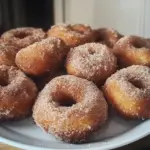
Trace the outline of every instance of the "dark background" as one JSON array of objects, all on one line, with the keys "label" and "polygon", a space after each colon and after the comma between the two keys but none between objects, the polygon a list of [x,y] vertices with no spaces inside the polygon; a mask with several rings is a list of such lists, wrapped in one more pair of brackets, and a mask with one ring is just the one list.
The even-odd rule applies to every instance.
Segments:
[{"label": "dark background", "polygon": [[1,33],[12,28],[29,26],[36,27],[40,27],[46,30],[53,24],[54,20],[53,5],[53,1],[51,0],[0,0],[0,33]]}]

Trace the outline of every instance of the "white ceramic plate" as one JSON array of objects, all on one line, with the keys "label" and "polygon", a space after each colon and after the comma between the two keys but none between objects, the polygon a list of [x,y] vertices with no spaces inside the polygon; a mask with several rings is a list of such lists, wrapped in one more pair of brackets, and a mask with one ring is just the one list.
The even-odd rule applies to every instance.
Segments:
[{"label": "white ceramic plate", "polygon": [[64,150],[68,149],[81,150],[108,150],[122,146],[133,142],[146,136],[150,133],[150,120],[142,121],[128,121],[123,119],[119,117],[114,113],[111,113],[112,115],[109,119],[105,126],[98,132],[93,134],[88,142],[89,143],[81,144],[70,144],[57,140],[51,135],[49,135],[35,125],[32,119],[28,119],[18,122],[13,122],[5,123],[1,124],[0,131],[0,141],[26,150]]}]

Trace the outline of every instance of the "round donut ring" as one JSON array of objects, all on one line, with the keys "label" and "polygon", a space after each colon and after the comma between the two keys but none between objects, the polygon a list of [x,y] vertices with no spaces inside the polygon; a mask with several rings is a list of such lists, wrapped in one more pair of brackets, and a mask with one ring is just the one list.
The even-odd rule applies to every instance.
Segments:
[{"label": "round donut ring", "polygon": [[113,48],[116,42],[122,37],[124,36],[122,35],[115,30],[111,28],[98,28],[100,29],[96,29],[94,30],[95,36],[95,42],[98,42],[107,46],[110,48]]},{"label": "round donut ring", "polygon": [[68,47],[73,47],[93,41],[93,33],[92,29],[88,26],[80,24],[70,25],[69,23],[68,25],[64,24],[62,25],[55,25],[50,28],[52,29],[49,29],[47,33],[49,37],[50,36],[54,36],[63,40]]},{"label": "round donut ring", "polygon": [[96,130],[106,121],[107,117],[107,104],[105,100],[101,91],[91,82],[85,79],[83,79],[70,75],[62,75],[64,76],[57,77],[50,81],[41,92],[38,97],[34,106],[33,111],[33,117],[37,125],[39,126],[49,133],[51,133],[57,137],[67,142],[76,143],[80,143],[86,141],[89,136],[92,132]]},{"label": "round donut ring", "polygon": [[68,54],[66,62],[66,66],[68,74],[74,75],[79,77],[88,79],[88,80],[92,81],[99,86],[100,85],[102,85],[107,78],[108,77],[113,73],[116,71],[117,65],[117,59],[109,49],[108,47],[99,43],[86,43],[88,44],[81,45],[70,50],[69,54]]},{"label": "round donut ring", "polygon": [[30,45],[31,44],[35,42],[37,42],[44,38],[45,38],[45,34],[42,29],[38,28],[27,27],[24,27],[20,28],[12,29],[8,31],[7,31],[1,35],[1,37],[3,40],[11,45],[12,45],[18,48],[19,49],[23,48]]},{"label": "round donut ring", "polygon": [[40,76],[46,73],[51,71],[52,72],[56,70],[62,66],[63,64],[63,62],[68,52],[68,49],[65,44],[62,40],[55,37],[51,37],[47,38],[42,40],[43,41],[33,43],[33,44],[27,47],[22,49],[17,53],[15,61],[18,67],[26,73],[30,75],[36,76]]},{"label": "round donut ring", "polygon": [[117,56],[120,67],[124,67],[132,65],[143,65],[150,66],[150,46],[149,41],[141,37],[135,36],[126,36],[122,38],[115,44],[115,45],[113,50],[115,55]]},{"label": "round donut ring", "polygon": [[33,104],[34,104],[37,93],[37,89],[34,83],[27,77],[26,77],[24,73],[12,66],[8,66],[2,65],[0,67],[0,121],[11,120],[19,120],[24,118],[30,115],[31,113]]},{"label": "round donut ring", "polygon": [[116,109],[118,111],[124,116],[128,118],[136,118],[143,119],[150,118],[150,69],[146,66],[134,65],[129,67],[122,69],[108,78],[104,86],[104,92],[107,99]]}]

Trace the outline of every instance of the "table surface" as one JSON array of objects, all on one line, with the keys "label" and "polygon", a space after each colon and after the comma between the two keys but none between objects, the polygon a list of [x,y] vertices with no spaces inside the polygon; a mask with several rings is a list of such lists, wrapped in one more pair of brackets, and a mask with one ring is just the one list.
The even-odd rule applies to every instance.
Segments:
[{"label": "table surface", "polygon": [[[149,136],[145,138],[143,138],[143,139],[136,142],[120,148],[114,150],[150,150],[150,136]],[[1,143],[0,143],[0,150],[22,150],[17,148]]]}]

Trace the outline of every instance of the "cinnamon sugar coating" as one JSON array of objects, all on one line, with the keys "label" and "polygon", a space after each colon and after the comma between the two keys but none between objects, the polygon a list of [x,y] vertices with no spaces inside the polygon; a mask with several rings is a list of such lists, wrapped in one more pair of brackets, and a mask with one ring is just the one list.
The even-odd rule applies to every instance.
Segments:
[{"label": "cinnamon sugar coating", "polygon": [[50,36],[54,36],[63,40],[68,47],[73,47],[93,41],[94,35],[92,29],[91,30],[90,26],[85,25],[81,24],[73,24],[75,25],[67,24],[63,24],[59,25],[55,25],[50,28],[52,29],[49,29],[47,33],[49,37]]},{"label": "cinnamon sugar coating", "polygon": [[33,116],[34,120],[38,126],[42,128],[46,131],[67,142],[76,143],[80,143],[86,141],[92,132],[96,130],[106,121],[107,117],[107,104],[105,100],[101,91],[91,82],[85,79],[83,79],[70,75],[62,75],[64,76],[57,77],[50,81],[40,93],[35,103],[33,110]]},{"label": "cinnamon sugar coating", "polygon": [[26,77],[24,73],[14,67],[4,66],[6,65],[1,65],[0,68],[0,121],[9,120],[15,120],[22,119],[30,115],[32,110],[32,107],[36,98],[37,93],[37,89],[34,83],[27,77]]},{"label": "cinnamon sugar coating", "polygon": [[39,28],[25,27],[19,27],[21,28],[12,29],[3,33],[1,37],[3,41],[7,42],[8,43],[13,46],[17,47],[18,49],[23,48],[30,45],[31,44],[35,42],[37,42],[44,38],[45,38],[45,34],[43,30]]},{"label": "cinnamon sugar coating", "polygon": [[15,57],[17,52],[17,48],[8,44],[8,43],[3,42],[1,43],[0,44],[0,65],[1,65],[16,66],[15,61]]},{"label": "cinnamon sugar coating", "polygon": [[150,42],[146,39],[141,37],[135,36],[126,36],[122,38],[121,38],[115,45],[113,50],[115,55],[117,56],[120,67],[125,67],[133,65],[143,65],[150,66]]},{"label": "cinnamon sugar coating", "polygon": [[68,52],[68,50],[66,47],[66,46],[63,41],[57,38],[53,37],[48,37],[50,38],[43,39],[43,40],[39,42],[35,42],[35,43],[27,47],[22,49],[17,53],[15,63],[16,61],[17,66],[26,73],[30,75],[37,76],[39,76],[47,72],[57,70],[63,63],[64,59]]},{"label": "cinnamon sugar coating", "polygon": [[138,119],[150,118],[150,68],[146,67],[147,66],[134,65],[120,70],[107,79],[105,84],[104,87],[104,91],[105,95],[110,103],[124,116],[131,118],[140,118]]},{"label": "cinnamon sugar coating", "polygon": [[98,85],[99,85],[103,84],[106,79],[113,73],[116,71],[117,66],[117,62],[116,58],[113,54],[109,49],[108,47],[99,43],[86,43],[88,44],[81,45],[70,50],[70,51],[67,57],[66,64],[67,72],[70,74],[83,78],[85,78],[92,81]]},{"label": "cinnamon sugar coating", "polygon": [[107,46],[110,48],[113,48],[116,42],[122,37],[124,36],[122,35],[115,30],[111,28],[98,28],[100,29],[96,29],[94,30],[95,36],[95,42],[98,42]]}]

